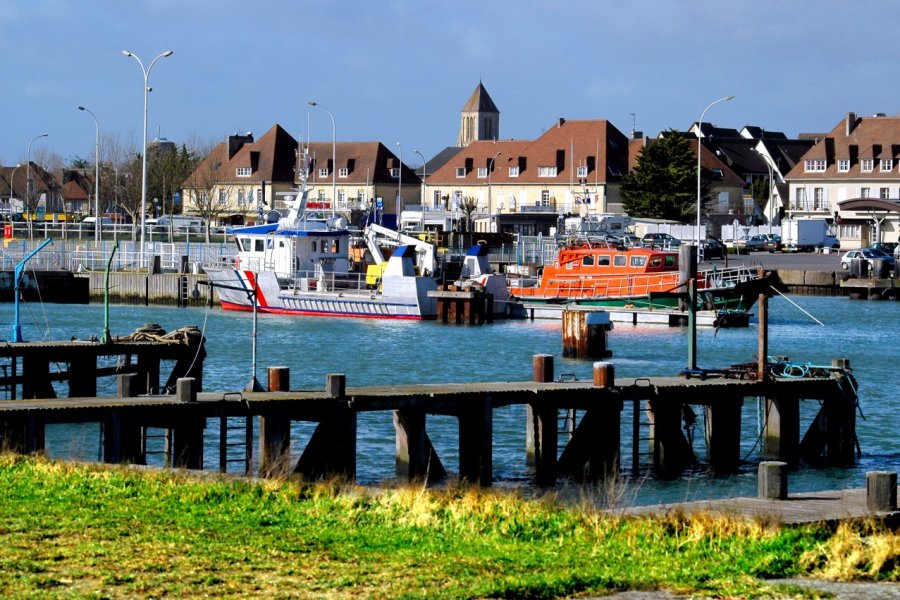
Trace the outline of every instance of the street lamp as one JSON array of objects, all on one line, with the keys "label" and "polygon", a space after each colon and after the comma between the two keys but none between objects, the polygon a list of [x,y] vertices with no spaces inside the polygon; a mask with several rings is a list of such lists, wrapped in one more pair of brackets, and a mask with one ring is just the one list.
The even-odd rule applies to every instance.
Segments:
[{"label": "street lamp", "polygon": [[99,175],[100,145],[99,124],[97,119],[92,111],[82,106],[77,106],[78,110],[86,112],[92,117],[95,123],[96,134],[95,143],[95,180],[94,184],[95,200],[95,242],[99,242],[101,238],[101,220],[99,210],[99,192],[100,180]]},{"label": "street lamp", "polygon": [[697,166],[698,170],[697,177],[697,231],[696,235],[697,249],[697,261],[700,257],[701,240],[700,233],[702,204],[701,181],[701,162],[702,140],[702,125],[703,119],[707,111],[713,106],[721,102],[732,100],[736,96],[730,95],[714,101],[707,106],[702,113],[698,123],[697,136],[698,140],[697,159]]},{"label": "street lamp", "polygon": [[423,162],[422,173],[422,185],[421,200],[422,210],[425,211],[426,193],[426,189],[425,178],[426,174],[425,163],[425,159],[421,152],[417,149],[413,151],[421,158]]},{"label": "street lamp", "polygon": [[336,190],[336,129],[334,116],[330,110],[324,106],[314,101],[309,101],[308,104],[314,107],[318,106],[328,113],[332,122],[332,202],[332,216],[335,216]]},{"label": "street lamp", "polygon": [[492,170],[495,159],[501,155],[501,152],[497,152],[490,160],[488,166],[488,183],[487,187],[488,205],[488,215],[489,219],[488,226],[488,232],[493,232],[493,218],[491,196],[491,182]]},{"label": "street lamp", "polygon": [[398,141],[396,145],[398,149],[399,158],[398,179],[398,190],[396,204],[396,223],[397,231],[400,231],[400,220],[402,205],[402,167],[403,167],[401,143]]},{"label": "street lamp", "polygon": [[[48,132],[34,137],[28,144],[27,157],[26,198],[26,203],[29,202],[34,191],[33,175],[31,165],[31,147],[35,140],[45,137],[48,137]],[[31,221],[31,217],[29,214],[29,221]]]},{"label": "street lamp", "polygon": [[23,164],[19,163],[13,168],[9,182],[10,184],[9,209],[10,219],[12,222],[12,203],[14,190],[13,189],[13,185],[15,173],[18,168]]},{"label": "street lamp", "polygon": [[138,62],[143,74],[143,135],[142,158],[142,188],[140,217],[141,219],[140,242],[140,266],[142,267],[144,263],[146,216],[147,174],[147,139],[148,117],[148,95],[151,88],[149,86],[149,75],[156,61],[162,58],[170,56],[174,53],[172,50],[165,51],[156,56],[145,70],[143,63],[138,56],[127,50],[122,50],[122,54],[127,57],[132,57]]}]

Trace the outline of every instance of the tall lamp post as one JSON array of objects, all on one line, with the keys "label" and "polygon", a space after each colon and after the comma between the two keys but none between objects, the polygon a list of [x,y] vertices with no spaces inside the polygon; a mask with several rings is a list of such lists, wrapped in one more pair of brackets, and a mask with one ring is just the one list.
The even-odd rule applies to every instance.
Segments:
[{"label": "tall lamp post", "polygon": [[12,208],[12,202],[14,193],[13,186],[14,179],[15,173],[18,168],[22,166],[22,163],[17,163],[17,165],[13,168],[10,179],[10,188],[9,205],[10,221],[12,221],[12,215],[13,217]]},{"label": "tall lamp post", "polygon": [[122,54],[127,57],[132,57],[137,61],[142,71],[143,77],[143,134],[142,157],[142,184],[141,207],[140,213],[141,217],[140,242],[140,268],[144,263],[146,216],[147,174],[147,140],[148,118],[148,95],[151,88],[149,86],[149,76],[152,69],[157,60],[161,58],[167,57],[173,54],[172,50],[165,51],[156,56],[151,62],[149,67],[145,68],[143,63],[138,56],[126,49],[122,50]]},{"label": "tall lamp post", "polygon": [[774,200],[773,194],[774,178],[775,166],[773,163],[771,158],[766,154],[758,150],[754,149],[763,159],[767,167],[769,175],[769,179],[768,186],[769,190],[767,208],[766,212],[769,223],[769,225],[773,225],[774,219],[774,208],[773,204]]},{"label": "tall lamp post", "polygon": [[400,231],[400,220],[402,208],[402,167],[403,167],[401,143],[398,141],[396,145],[398,149],[399,158],[398,179],[398,190],[396,204],[396,225],[397,231]]},{"label": "tall lamp post", "polygon": [[335,216],[336,192],[336,128],[334,116],[330,110],[324,106],[314,101],[309,101],[308,104],[314,107],[319,107],[326,111],[330,117],[332,122],[332,186],[332,216]]},{"label": "tall lamp post", "polygon": [[101,238],[101,220],[99,210],[99,195],[100,177],[99,173],[100,147],[99,122],[92,111],[82,106],[77,106],[78,110],[86,112],[92,117],[95,123],[96,136],[95,141],[95,180],[94,184],[95,200],[94,214],[95,216],[95,242],[99,242]]},{"label": "tall lamp post", "polygon": [[426,193],[426,189],[425,180],[426,174],[425,163],[425,159],[421,152],[417,149],[413,151],[421,158],[423,162],[422,173],[422,183],[421,200],[422,210],[425,211]]},{"label": "tall lamp post", "polygon": [[[26,203],[30,200],[34,191],[34,187],[33,174],[31,164],[31,145],[37,140],[44,137],[49,137],[48,132],[34,137],[28,144],[27,156],[26,199]],[[31,216],[29,213],[28,220],[31,221]],[[30,228],[29,231],[33,231]]]},{"label": "tall lamp post", "polygon": [[488,215],[489,219],[488,224],[488,233],[493,232],[494,229],[493,224],[492,199],[491,198],[491,180],[493,165],[496,158],[500,156],[501,152],[497,152],[490,160],[488,166],[488,183],[487,187],[488,205]]},{"label": "tall lamp post", "polygon": [[698,141],[697,158],[697,231],[696,236],[697,260],[699,261],[701,249],[701,237],[700,233],[702,205],[701,176],[702,129],[702,125],[703,119],[707,111],[713,106],[721,102],[732,100],[736,96],[730,95],[711,102],[702,112],[698,123],[697,136]]}]

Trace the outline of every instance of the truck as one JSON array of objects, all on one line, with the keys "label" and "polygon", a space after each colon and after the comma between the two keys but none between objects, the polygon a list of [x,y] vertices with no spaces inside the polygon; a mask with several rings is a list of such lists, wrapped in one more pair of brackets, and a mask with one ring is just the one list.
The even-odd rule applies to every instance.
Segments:
[{"label": "truck", "polygon": [[782,221],[782,238],[783,250],[789,252],[809,252],[824,248],[835,250],[840,248],[839,240],[833,235],[826,220],[822,219],[810,218],[806,219],[786,219]]}]

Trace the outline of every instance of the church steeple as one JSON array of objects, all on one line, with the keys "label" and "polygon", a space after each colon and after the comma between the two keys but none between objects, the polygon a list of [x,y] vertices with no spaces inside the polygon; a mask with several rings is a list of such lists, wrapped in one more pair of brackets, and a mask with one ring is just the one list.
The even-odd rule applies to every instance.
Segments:
[{"label": "church steeple", "polygon": [[464,147],[477,140],[499,140],[499,118],[500,112],[480,80],[478,85],[461,111],[461,126],[457,145]]}]

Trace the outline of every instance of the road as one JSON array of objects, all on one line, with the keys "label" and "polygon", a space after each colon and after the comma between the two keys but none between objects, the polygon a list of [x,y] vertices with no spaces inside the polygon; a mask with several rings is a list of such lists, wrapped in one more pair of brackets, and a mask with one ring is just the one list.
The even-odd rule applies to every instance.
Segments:
[{"label": "road", "polygon": [[[804,253],[784,253],[752,252],[745,255],[729,255],[727,261],[729,267],[745,265],[754,267],[761,266],[765,269],[770,270],[790,269],[795,270],[822,271],[842,271],[840,264],[840,254],[836,253],[828,254]],[[701,269],[711,268],[712,265],[723,266],[725,261],[716,260],[701,262]]]}]

